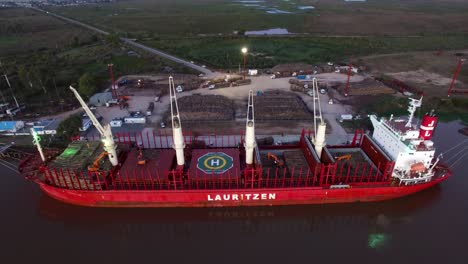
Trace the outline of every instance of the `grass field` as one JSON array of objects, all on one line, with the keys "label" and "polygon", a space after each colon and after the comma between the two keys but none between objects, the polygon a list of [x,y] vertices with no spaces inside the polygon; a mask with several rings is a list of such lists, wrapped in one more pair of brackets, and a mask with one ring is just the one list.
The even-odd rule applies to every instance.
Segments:
[{"label": "grass field", "polygon": [[179,38],[148,40],[144,43],[165,50],[176,55],[215,67],[235,69],[241,61],[240,49],[244,46],[249,47],[249,54],[247,59],[248,67],[257,68],[268,68],[280,63],[293,62],[300,62],[313,63],[344,60],[348,61],[350,57],[376,54],[413,51],[418,50],[459,49],[468,47],[468,34],[455,34],[444,36],[398,37],[299,37],[295,38],[283,37],[232,38],[226,37],[192,38],[179,39]]},{"label": "grass field", "polygon": [[[468,48],[468,15],[468,4],[460,0],[415,0],[411,1],[397,0],[386,0],[362,2],[346,2],[342,0],[319,1],[315,0],[264,0],[254,1],[222,0],[128,0],[110,4],[92,5],[72,7],[49,7],[50,10],[97,26],[122,35],[136,38],[149,45],[214,68],[237,69],[241,59],[240,48],[245,45],[250,48],[248,63],[251,68],[269,68],[279,63],[292,62],[304,62],[311,63],[344,60],[354,56],[399,52]],[[291,35],[287,37],[246,37],[235,35],[233,31],[261,30],[271,28],[284,28],[299,35]],[[313,9],[301,9],[301,7],[313,7]]]},{"label": "grass field", "polygon": [[[128,0],[109,4],[50,8],[50,10],[119,32],[154,34],[161,36],[170,35],[229,34],[236,30],[255,30],[281,27],[295,33],[307,33],[333,35],[418,35],[423,34],[463,32],[468,33],[468,28],[464,25],[468,24],[468,5],[463,0],[415,0],[411,1],[399,0],[386,0],[362,2],[345,2],[341,0],[320,1],[316,0],[262,0],[254,2],[231,0]],[[315,9],[299,9],[311,6]]]},{"label": "grass field", "polygon": [[77,45],[85,43],[90,43],[92,40],[92,33],[87,30],[67,24],[51,17],[43,15],[31,10],[22,8],[10,8],[6,9],[0,9],[0,56],[16,55],[33,51],[48,49],[55,49],[59,50],[73,45]]}]

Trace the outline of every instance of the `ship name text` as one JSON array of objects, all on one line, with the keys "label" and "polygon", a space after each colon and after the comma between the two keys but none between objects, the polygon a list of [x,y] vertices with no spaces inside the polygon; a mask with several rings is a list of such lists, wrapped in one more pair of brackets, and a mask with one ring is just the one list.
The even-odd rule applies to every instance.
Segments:
[{"label": "ship name text", "polygon": [[215,195],[208,194],[207,196],[207,200],[210,201],[230,201],[251,200],[275,200],[276,198],[276,193],[249,193],[245,194],[213,194]]}]

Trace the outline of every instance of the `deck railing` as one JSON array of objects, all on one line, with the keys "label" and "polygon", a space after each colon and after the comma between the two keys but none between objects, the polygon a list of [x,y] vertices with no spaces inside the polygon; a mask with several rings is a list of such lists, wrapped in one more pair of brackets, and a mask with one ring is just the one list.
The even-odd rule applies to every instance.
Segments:
[{"label": "deck railing", "polygon": [[214,189],[278,188],[301,187],[327,187],[331,185],[344,184],[358,185],[367,184],[371,185],[389,183],[391,177],[384,177],[383,171],[384,165],[372,166],[365,162],[355,164],[340,163],[328,165],[321,164],[313,171],[310,167],[268,168],[261,168],[245,169],[238,171],[229,171],[225,173],[208,175],[203,173],[193,173],[174,170],[166,171],[144,167],[132,170],[121,170],[113,172],[94,172],[72,171],[68,169],[47,169],[44,173],[44,180],[49,184],[63,188],[81,190],[174,190],[187,189],[191,190]]}]

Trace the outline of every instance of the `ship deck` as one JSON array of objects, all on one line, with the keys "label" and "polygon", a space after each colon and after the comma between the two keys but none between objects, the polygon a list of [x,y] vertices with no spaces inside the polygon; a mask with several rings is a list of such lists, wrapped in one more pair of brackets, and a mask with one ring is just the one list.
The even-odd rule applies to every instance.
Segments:
[{"label": "ship deck", "polygon": [[[74,154],[68,148],[50,164],[45,177],[48,182],[63,187],[89,189],[156,189],[167,190],[175,188],[199,189],[204,188],[226,188],[231,189],[293,186],[298,187],[322,187],[338,184],[379,184],[388,183],[394,163],[366,136],[357,146],[325,147],[319,159],[309,138],[302,134],[299,142],[287,145],[256,147],[254,153],[254,164],[247,166],[242,142],[223,140],[220,146],[209,144],[188,145],[184,151],[185,165],[178,167],[174,150],[163,146],[159,148],[146,144],[139,144],[141,149],[134,147],[134,142],[119,144],[121,166],[111,170],[103,165],[98,172],[88,172],[87,168],[99,154],[99,147],[95,147],[93,151],[89,151],[89,142],[83,141],[71,144]],[[73,162],[82,164],[79,169],[70,171],[66,168],[57,172],[56,165],[66,166]],[[336,161],[335,158],[349,154],[348,158]],[[140,152],[145,163],[141,164]],[[73,158],[82,156],[81,160]],[[169,146],[171,140],[166,140]],[[233,143],[226,146],[226,142]],[[56,163],[59,159],[63,163]]]}]

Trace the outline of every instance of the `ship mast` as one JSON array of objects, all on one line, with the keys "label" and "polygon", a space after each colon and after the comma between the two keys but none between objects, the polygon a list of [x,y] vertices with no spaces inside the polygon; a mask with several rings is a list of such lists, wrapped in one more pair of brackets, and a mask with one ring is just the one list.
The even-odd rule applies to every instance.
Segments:
[{"label": "ship mast", "polygon": [[35,128],[31,128],[30,130],[33,137],[33,143],[37,148],[40,155],[42,161],[45,162],[45,157],[43,152],[42,147],[40,143],[41,139],[37,133],[34,129]]},{"label": "ship mast", "polygon": [[[319,158],[321,157],[322,150],[323,148],[326,144],[325,140],[326,124],[323,119],[321,110],[319,94],[318,89],[318,83],[316,78],[312,78],[313,96],[314,118],[314,134],[313,143],[315,147],[316,152]],[[318,125],[317,123],[317,118],[319,121]]]},{"label": "ship mast", "polygon": [[251,90],[249,91],[248,102],[247,112],[246,125],[245,141],[244,145],[246,154],[246,164],[248,165],[252,165],[253,163],[253,159],[254,149],[256,145],[255,136],[254,110],[253,97],[253,91]]},{"label": "ship mast", "polygon": [[91,120],[93,124],[100,134],[101,135],[101,139],[104,145],[104,149],[108,154],[109,160],[112,165],[115,166],[118,164],[116,149],[113,137],[110,126],[108,124],[103,127],[92,112],[79,94],[71,85],[70,88],[80,103],[83,109]]},{"label": "ship mast", "polygon": [[418,101],[418,99],[409,98],[410,100],[409,107],[408,105],[408,110],[409,114],[408,121],[405,126],[406,127],[412,127],[412,122],[414,115],[415,112],[417,108],[421,106],[423,97],[421,95],[421,97]]},{"label": "ship mast", "polygon": [[183,136],[179,113],[177,101],[175,87],[172,75],[169,79],[170,98],[171,118],[172,122],[173,140],[173,148],[175,149],[176,153],[177,165],[182,166],[185,164],[184,152],[185,144]]}]

